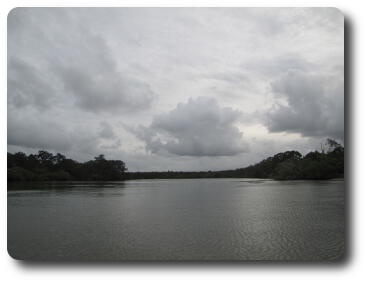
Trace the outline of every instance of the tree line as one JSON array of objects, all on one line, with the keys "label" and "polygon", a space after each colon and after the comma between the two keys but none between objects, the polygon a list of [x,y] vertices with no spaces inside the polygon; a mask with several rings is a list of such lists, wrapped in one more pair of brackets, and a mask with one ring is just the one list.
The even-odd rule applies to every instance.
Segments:
[{"label": "tree line", "polygon": [[286,151],[265,159],[258,163],[247,167],[232,170],[214,171],[188,172],[177,172],[172,171],[162,172],[136,172],[128,173],[129,178],[134,179],[153,179],[176,178],[270,178],[278,180],[293,180],[300,179],[317,180],[337,178],[344,178],[344,146],[331,139],[327,139],[325,143],[321,144],[321,151],[316,151],[310,152],[304,156],[298,151]]},{"label": "tree line", "polygon": [[184,171],[146,172],[128,172],[124,162],[119,160],[106,160],[104,155],[99,155],[92,160],[82,163],[67,158],[59,153],[55,155],[46,151],[40,151],[36,154],[27,155],[21,152],[13,154],[8,153],[8,181],[66,181],[70,180],[85,181],[110,181],[132,179],[165,179],[170,178],[174,179],[191,178],[271,178],[279,180],[285,180],[308,179],[318,180],[344,177],[344,147],[340,144],[333,140],[329,139],[321,146],[321,151],[316,151],[310,152],[304,156],[297,151],[286,151],[265,159],[258,163],[247,167],[232,170],[214,171],[194,171],[190,172]]},{"label": "tree line", "polygon": [[96,181],[119,180],[123,180],[127,169],[124,162],[119,160],[106,160],[104,155],[100,155],[89,161],[83,163],[70,159],[59,153],[55,155],[46,151],[41,150],[36,154],[27,155],[23,152],[13,153],[15,154],[8,153],[7,158],[8,181],[69,181],[73,180],[78,181]]},{"label": "tree line", "polygon": [[317,151],[310,152],[303,157],[298,151],[288,151],[283,153],[279,153],[256,164],[242,169],[237,169],[244,176],[256,178],[271,178],[279,180],[289,180],[304,179],[317,180],[337,178],[344,178],[344,147],[335,141],[328,138],[325,143],[321,145],[321,152]]}]

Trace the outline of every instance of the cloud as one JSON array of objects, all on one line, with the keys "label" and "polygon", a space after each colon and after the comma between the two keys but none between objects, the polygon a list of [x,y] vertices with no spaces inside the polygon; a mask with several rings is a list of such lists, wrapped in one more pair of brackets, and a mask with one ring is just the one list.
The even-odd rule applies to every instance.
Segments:
[{"label": "cloud", "polygon": [[253,58],[244,63],[243,63],[241,67],[253,73],[256,73],[266,77],[271,76],[277,76],[286,72],[290,70],[299,70],[307,72],[308,71],[316,68],[316,65],[311,63],[304,59],[298,54],[294,54],[283,54],[277,57],[271,56],[268,58]]},{"label": "cloud", "polygon": [[[20,107],[30,103],[39,108],[49,106],[47,102],[53,94],[59,92],[61,103],[68,101],[83,110],[94,112],[108,112],[113,111],[132,112],[149,108],[154,100],[155,95],[149,84],[135,77],[122,72],[112,51],[103,35],[94,33],[90,27],[83,25],[74,18],[73,10],[63,9],[58,10],[52,9],[24,9],[20,8],[10,13],[8,26],[9,32],[9,48],[15,48],[9,55],[10,64],[8,66],[10,87],[8,96],[10,102]],[[51,75],[54,80],[48,80]]]},{"label": "cloud", "polygon": [[239,72],[229,71],[225,71],[227,72],[219,72],[211,74],[205,74],[197,76],[197,78],[201,78],[211,80],[226,82],[227,83],[238,84],[249,81],[249,78],[245,75]]},{"label": "cloud", "polygon": [[65,68],[60,72],[60,76],[63,80],[64,85],[66,90],[70,92],[76,99],[76,105],[85,110],[94,112],[107,111],[117,111],[132,112],[149,108],[154,98],[154,94],[149,85],[133,79],[124,79],[116,74],[109,77],[102,77],[95,73],[77,68]]},{"label": "cloud", "polygon": [[[167,9],[153,8],[18,8],[11,11],[8,18],[8,128],[9,150],[34,150],[43,149],[59,151],[78,160],[87,160],[101,153],[112,158],[122,158],[129,167],[138,170],[202,170],[240,167],[287,148],[314,148],[325,136],[343,136],[343,73],[335,70],[344,67],[344,30],[343,17],[338,10],[328,8],[300,9],[280,8],[171,8]],[[274,141],[273,147],[261,141]],[[124,129],[119,128],[121,122],[129,126]],[[247,142],[252,150],[247,151]]]},{"label": "cloud", "polygon": [[70,136],[63,126],[53,121],[40,121],[40,119],[28,117],[25,119],[20,118],[15,115],[8,115],[8,144],[11,145],[21,146],[30,148],[47,149],[51,149],[61,151],[67,151],[71,149],[72,145],[72,141],[70,140]]},{"label": "cloud", "polygon": [[40,110],[44,110],[51,106],[54,91],[47,81],[46,76],[35,67],[20,59],[14,58],[10,58],[8,64],[8,103],[18,108],[22,108],[30,105],[34,106]]},{"label": "cloud", "polygon": [[8,145],[34,149],[44,149],[52,151],[65,153],[68,152],[78,152],[90,155],[95,155],[100,151],[99,147],[101,142],[101,139],[97,131],[94,130],[94,125],[87,126],[83,126],[77,123],[72,126],[66,124],[59,120],[58,117],[50,117],[46,114],[42,115],[35,115],[35,111],[27,111],[19,115],[13,111],[8,113],[8,130],[7,141]]},{"label": "cloud", "polygon": [[176,108],[167,113],[156,116],[153,120],[152,124],[148,127],[141,126],[132,130],[136,136],[144,140],[147,144],[146,148],[153,153],[165,151],[171,154],[183,156],[232,156],[247,150],[247,145],[242,138],[242,133],[234,124],[241,116],[241,112],[228,107],[221,108],[214,98],[200,97],[196,99],[190,99],[185,103],[179,103]]},{"label": "cloud", "polygon": [[99,135],[101,138],[107,139],[111,139],[116,137],[115,133],[114,132],[113,128],[109,123],[105,122],[101,122],[100,124],[100,128]]},{"label": "cloud", "polygon": [[[109,144],[102,144],[100,147],[101,150],[117,150],[121,147],[122,143],[120,139],[116,139],[116,140]],[[113,153],[112,154],[113,156]]]},{"label": "cloud", "polygon": [[299,133],[307,137],[330,137],[343,139],[344,129],[344,82],[341,76],[317,76],[298,70],[291,70],[272,83],[272,90],[274,94],[285,101],[285,103],[275,103],[267,115],[268,129],[272,132],[282,132]]}]

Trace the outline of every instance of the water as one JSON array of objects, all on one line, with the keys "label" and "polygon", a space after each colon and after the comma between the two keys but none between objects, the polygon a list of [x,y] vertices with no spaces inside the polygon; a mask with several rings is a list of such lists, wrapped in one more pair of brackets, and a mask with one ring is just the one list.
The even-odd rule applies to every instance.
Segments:
[{"label": "water", "polygon": [[331,260],[341,258],[344,251],[344,180],[322,181],[281,181],[246,179],[191,179],[189,180],[138,180],[104,183],[92,182],[8,184],[10,188],[18,190],[8,192],[8,251],[14,257],[20,259],[47,260],[246,260]]}]

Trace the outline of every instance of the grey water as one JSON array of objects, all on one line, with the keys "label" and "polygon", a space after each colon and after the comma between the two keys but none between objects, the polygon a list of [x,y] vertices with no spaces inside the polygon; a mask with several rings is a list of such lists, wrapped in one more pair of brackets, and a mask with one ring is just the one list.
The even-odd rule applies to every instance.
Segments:
[{"label": "grey water", "polygon": [[11,256],[18,259],[39,260],[101,260],[213,260],[217,261],[232,260],[332,260],[343,258],[345,242],[344,180],[318,181],[281,181],[254,179],[171,179],[169,180],[133,180],[122,182],[101,182],[17,183],[8,185],[8,251]]}]

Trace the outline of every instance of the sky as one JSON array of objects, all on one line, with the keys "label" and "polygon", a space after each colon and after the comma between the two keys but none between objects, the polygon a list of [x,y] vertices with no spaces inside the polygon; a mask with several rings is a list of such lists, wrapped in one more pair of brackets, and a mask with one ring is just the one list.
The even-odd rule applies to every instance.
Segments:
[{"label": "sky", "polygon": [[8,80],[7,121],[8,152],[35,153],[39,150],[58,152],[79,161],[87,161],[102,153],[106,158],[123,160],[130,171],[205,170],[233,169],[247,166],[282,151],[297,150],[303,154],[320,149],[320,145],[328,137],[343,143],[344,137],[344,17],[336,8],[15,8],[8,15]]}]

